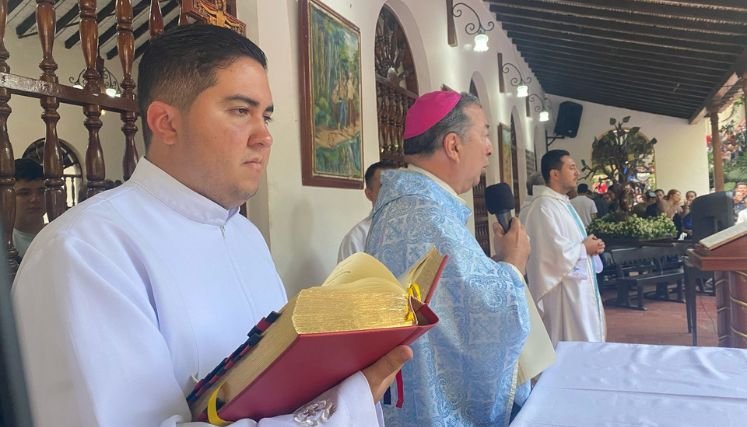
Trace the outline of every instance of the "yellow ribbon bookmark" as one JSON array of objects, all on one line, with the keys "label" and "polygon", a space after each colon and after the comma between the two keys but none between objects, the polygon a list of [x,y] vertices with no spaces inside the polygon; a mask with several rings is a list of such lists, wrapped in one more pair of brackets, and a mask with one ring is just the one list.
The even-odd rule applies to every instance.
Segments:
[{"label": "yellow ribbon bookmark", "polygon": [[228,421],[224,420],[218,415],[217,404],[218,396],[223,384],[221,384],[212,392],[209,398],[207,406],[207,411],[208,423],[221,427],[228,425],[229,423]]}]

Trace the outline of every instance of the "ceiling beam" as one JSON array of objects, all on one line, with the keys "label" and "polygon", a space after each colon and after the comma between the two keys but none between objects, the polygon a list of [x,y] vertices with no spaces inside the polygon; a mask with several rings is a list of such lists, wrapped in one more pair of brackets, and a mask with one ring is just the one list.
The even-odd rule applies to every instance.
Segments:
[{"label": "ceiling beam", "polygon": [[689,51],[678,49],[672,49],[655,46],[632,44],[628,42],[619,42],[607,41],[581,36],[564,36],[560,37],[556,34],[544,34],[522,29],[508,32],[508,37],[516,42],[539,43],[550,46],[568,46],[581,49],[604,50],[611,50],[627,52],[636,55],[650,54],[676,58],[695,59],[721,64],[733,64],[733,54],[712,52],[695,54]]},{"label": "ceiling beam", "polygon": [[689,111],[672,108],[654,107],[647,103],[642,104],[640,103],[624,101],[618,98],[607,98],[590,95],[584,99],[579,98],[577,94],[562,88],[559,88],[546,91],[550,94],[563,97],[605,105],[629,109],[636,111],[651,113],[686,119],[688,117]]},{"label": "ceiling beam", "polygon": [[[702,79],[709,81],[717,79],[724,70],[705,70],[689,68],[681,69],[677,71],[672,71],[673,67],[668,68],[662,65],[647,63],[643,61],[639,62],[616,61],[608,58],[568,56],[540,53],[529,51],[522,51],[522,55],[530,65],[536,61],[550,61],[562,64],[577,64],[581,63],[585,64],[590,68],[607,68],[621,70],[627,70],[631,69],[656,75],[664,74],[665,78],[669,75],[681,75],[701,80]],[[621,64],[625,64],[625,68],[621,68]]]},{"label": "ceiling beam", "polygon": [[512,0],[489,0],[491,12],[507,12],[514,11],[518,14],[529,12],[537,12],[555,15],[560,15],[560,19],[564,21],[567,17],[595,19],[622,24],[661,26],[664,21],[668,28],[690,31],[699,31],[718,34],[744,34],[745,24],[747,20],[747,11],[740,13],[723,11],[712,13],[703,13],[704,9],[691,9],[686,12],[680,11],[681,8],[660,6],[655,9],[639,10],[638,7],[643,3],[634,3],[625,8],[617,6],[612,8],[602,7],[595,3],[554,2],[550,8],[546,2],[535,0],[523,0],[519,2]]},{"label": "ceiling beam", "polygon": [[592,93],[596,95],[637,101],[654,105],[660,105],[674,108],[677,107],[691,111],[698,107],[700,99],[688,102],[670,94],[662,95],[658,95],[651,92],[639,92],[630,90],[626,91],[608,87],[602,86],[585,85],[580,82],[558,81],[554,81],[550,79],[546,79],[543,83],[543,89],[547,84],[547,90],[558,88],[566,88],[580,94],[585,94]]},{"label": "ceiling beam", "polygon": [[699,90],[710,91],[713,86],[711,84],[703,82],[690,82],[680,81],[674,78],[653,77],[649,75],[639,75],[629,74],[622,76],[618,71],[598,70],[589,70],[588,68],[580,67],[573,68],[552,63],[536,63],[530,66],[534,74],[537,75],[541,72],[546,71],[554,72],[563,75],[569,75],[587,78],[593,78],[613,81],[616,80],[631,80],[637,82],[641,82],[648,85],[653,85],[667,87],[668,85],[672,87],[679,85],[685,87],[689,90]]},{"label": "ceiling beam", "polygon": [[586,74],[594,74],[598,73],[607,75],[610,79],[621,79],[641,77],[647,78],[652,81],[668,82],[670,81],[699,83],[705,86],[711,87],[718,82],[719,76],[713,76],[706,78],[685,73],[672,71],[666,74],[659,72],[653,72],[641,69],[637,69],[634,65],[629,68],[616,67],[599,64],[567,61],[567,62],[554,61],[546,58],[534,58],[528,62],[530,68],[535,72],[535,67],[539,67],[543,66],[558,69],[566,69],[570,72],[582,72]]},{"label": "ceiling beam", "polygon": [[673,38],[634,34],[616,31],[586,28],[558,23],[549,23],[518,18],[514,18],[509,21],[504,20],[500,22],[505,31],[519,31],[556,36],[574,37],[581,36],[597,39],[637,45],[654,46],[704,53],[709,53],[716,50],[730,54],[736,54],[743,45],[742,41],[733,40],[728,43],[712,42],[702,38],[698,41],[685,40],[684,38]]},{"label": "ceiling beam", "polygon": [[660,86],[658,87],[651,85],[642,84],[638,82],[622,80],[616,81],[612,81],[605,79],[596,79],[582,76],[574,75],[570,77],[566,74],[543,71],[542,73],[538,73],[537,77],[543,88],[546,82],[559,82],[557,83],[570,82],[585,85],[592,87],[604,87],[626,91],[643,91],[647,93],[653,93],[671,97],[673,96],[702,100],[708,91],[694,92],[687,92],[681,91],[676,86],[668,88]]},{"label": "ceiling beam", "polygon": [[614,50],[587,50],[570,47],[548,46],[541,43],[528,43],[522,40],[514,40],[519,52],[524,53],[529,53],[529,52],[553,56],[560,56],[592,58],[606,58],[612,60],[622,59],[636,63],[646,63],[652,65],[656,64],[670,68],[673,66],[689,67],[707,70],[723,70],[725,64],[720,66],[695,59],[669,58],[662,56],[650,54],[641,54],[635,55]]},{"label": "ceiling beam", "polygon": [[735,76],[736,64],[747,61],[747,48],[745,48],[735,61],[735,66],[730,68],[723,76],[723,77],[705,99],[701,106],[689,118],[690,123],[696,120],[701,114],[705,110],[714,104],[717,104],[720,97],[724,95],[728,89],[726,87],[730,81],[735,83],[739,79]]}]

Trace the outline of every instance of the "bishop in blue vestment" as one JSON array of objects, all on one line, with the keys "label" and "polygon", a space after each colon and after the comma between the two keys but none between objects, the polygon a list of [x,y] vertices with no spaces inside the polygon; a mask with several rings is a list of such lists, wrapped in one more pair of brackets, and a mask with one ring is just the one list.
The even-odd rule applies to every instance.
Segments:
[{"label": "bishop in blue vestment", "polygon": [[[529,331],[529,321],[522,274],[528,252],[528,241],[518,250],[502,258],[509,262],[497,262],[487,256],[465,225],[472,212],[458,196],[476,184],[491,152],[485,115],[475,98],[468,94],[440,91],[424,95],[418,99],[408,113],[405,129],[405,153],[410,168],[383,172],[381,190],[373,212],[372,224],[365,250],[380,260],[397,276],[403,273],[434,245],[450,257],[430,304],[440,318],[440,324],[413,344],[414,358],[404,368],[404,407],[400,409],[389,406],[384,407],[386,426],[507,426],[514,404],[521,405],[528,396],[530,384],[517,385],[517,363]],[[512,232],[523,232],[521,241],[527,238],[519,223]]]}]

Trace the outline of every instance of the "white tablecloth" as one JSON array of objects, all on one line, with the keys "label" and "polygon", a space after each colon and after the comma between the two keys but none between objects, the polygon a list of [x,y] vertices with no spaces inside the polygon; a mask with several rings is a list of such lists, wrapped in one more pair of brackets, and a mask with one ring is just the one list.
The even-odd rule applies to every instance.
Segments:
[{"label": "white tablecloth", "polygon": [[602,343],[560,342],[557,347],[557,362],[543,373],[522,410],[510,427],[574,426],[579,427],[665,426],[747,427],[747,350],[710,347],[657,346],[632,344]]}]

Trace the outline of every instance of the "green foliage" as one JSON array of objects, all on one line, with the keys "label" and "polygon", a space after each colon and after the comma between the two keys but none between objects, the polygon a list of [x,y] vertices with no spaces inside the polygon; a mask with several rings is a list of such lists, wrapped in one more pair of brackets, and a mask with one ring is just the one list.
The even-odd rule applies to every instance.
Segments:
[{"label": "green foliage", "polygon": [[609,124],[614,127],[599,139],[595,137],[592,146],[591,166],[582,160],[582,172],[586,172],[585,178],[597,175],[604,175],[613,182],[627,182],[629,176],[634,175],[639,168],[648,166],[647,162],[654,153],[654,146],[657,142],[655,138],[648,140],[644,135],[640,134],[640,127],[623,128],[631,120],[629,115],[618,121],[614,118],[610,118]]},{"label": "green foliage", "polygon": [[624,239],[647,240],[675,237],[677,232],[674,222],[666,216],[659,216],[655,218],[641,218],[632,214],[621,221],[615,221],[615,217],[611,214],[601,218],[593,220],[589,226],[589,233],[594,234],[602,239],[607,238]]}]

